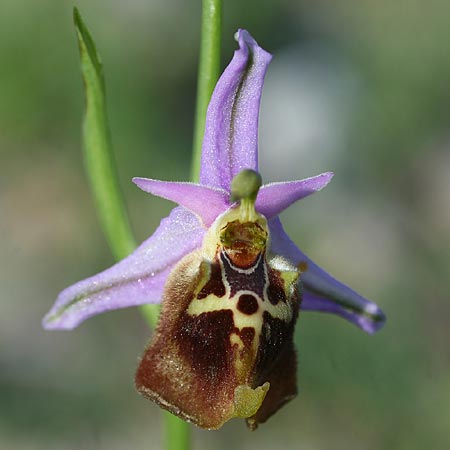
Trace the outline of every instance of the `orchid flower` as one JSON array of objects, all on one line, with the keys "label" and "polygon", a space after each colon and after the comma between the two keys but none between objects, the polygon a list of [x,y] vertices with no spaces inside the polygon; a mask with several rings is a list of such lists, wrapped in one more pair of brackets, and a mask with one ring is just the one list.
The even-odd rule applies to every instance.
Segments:
[{"label": "orchid flower", "polygon": [[75,284],[62,291],[42,323],[46,329],[72,329],[91,316],[111,310],[137,305],[162,303],[160,321],[136,375],[136,387],[144,395],[183,418],[205,428],[217,428],[232,417],[244,417],[251,428],[264,421],[296,393],[296,366],[292,335],[298,310],[332,313],[342,317],[369,333],[374,333],[384,324],[385,316],[378,306],[335,279],[306,256],[290,239],[283,228],[278,215],[295,202],[325,187],[334,175],[330,172],[302,180],[272,183],[261,186],[258,170],[258,117],[262,86],[271,55],[261,48],[246,30],[239,30],[236,35],[239,48],[216,85],[207,113],[199,183],[171,182],[136,177],[132,181],[143,190],[178,204],[153,234],[130,255],[107,270]]}]

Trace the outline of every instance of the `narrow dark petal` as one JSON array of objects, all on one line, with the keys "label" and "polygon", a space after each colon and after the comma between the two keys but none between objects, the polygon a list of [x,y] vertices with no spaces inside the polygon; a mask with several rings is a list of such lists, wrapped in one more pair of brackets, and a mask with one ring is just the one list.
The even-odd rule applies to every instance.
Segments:
[{"label": "narrow dark petal", "polygon": [[213,93],[207,112],[200,176],[201,184],[217,187],[229,191],[232,178],[244,168],[257,170],[258,165],[257,156],[258,120],[261,93],[266,70],[272,56],[261,48],[247,31],[239,30],[236,36],[239,46],[232,60],[220,78]]},{"label": "narrow dark petal", "polygon": [[302,253],[286,234],[278,217],[269,220],[269,226],[271,234],[271,251],[275,254],[279,254],[287,258],[295,265],[305,264],[308,270],[300,276],[303,282],[304,292],[301,310],[316,311],[336,314],[350,321],[368,333],[374,333],[384,325],[386,318],[383,312],[376,304],[366,299],[347,286],[335,279]]},{"label": "narrow dark petal", "polygon": [[72,329],[91,316],[110,310],[149,303],[160,303],[164,284],[173,266],[185,255],[201,245],[205,230],[198,217],[181,207],[173,209],[169,217],[163,219],[159,227],[153,235],[136,249],[132,254],[110,268],[94,276],[79,282],[69,287],[60,293],[54,305],[42,321],[45,329]]},{"label": "narrow dark petal", "polygon": [[227,191],[198,184],[185,182],[170,182],[155,180],[144,178],[133,178],[133,182],[144,191],[152,194],[175,202],[201,217],[204,227],[209,227],[217,217],[229,207],[229,199],[230,195]]},{"label": "narrow dark petal", "polygon": [[278,215],[293,203],[324,188],[330,181],[334,175],[331,171],[314,177],[308,178],[303,180],[282,182],[273,183],[262,186],[259,192],[256,202],[256,209],[268,219]]}]

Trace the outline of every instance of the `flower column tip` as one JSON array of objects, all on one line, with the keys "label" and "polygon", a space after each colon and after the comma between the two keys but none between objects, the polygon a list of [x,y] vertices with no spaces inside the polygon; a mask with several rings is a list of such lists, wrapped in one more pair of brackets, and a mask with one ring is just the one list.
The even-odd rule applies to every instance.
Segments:
[{"label": "flower column tip", "polygon": [[259,190],[262,184],[262,179],[260,174],[254,170],[250,169],[242,169],[233,179],[231,185],[231,201],[233,202],[246,199],[255,202]]}]

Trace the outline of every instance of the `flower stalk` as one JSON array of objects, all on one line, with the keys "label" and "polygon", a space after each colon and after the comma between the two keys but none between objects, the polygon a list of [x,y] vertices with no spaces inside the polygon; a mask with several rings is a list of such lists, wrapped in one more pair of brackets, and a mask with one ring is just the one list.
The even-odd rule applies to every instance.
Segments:
[{"label": "flower stalk", "polygon": [[197,182],[199,177],[203,137],[205,128],[205,121],[208,105],[220,73],[221,35],[222,11],[222,0],[202,0],[202,7],[201,31],[200,44],[200,50],[198,71],[197,92],[195,119],[194,125],[193,150],[191,168],[191,181]]}]

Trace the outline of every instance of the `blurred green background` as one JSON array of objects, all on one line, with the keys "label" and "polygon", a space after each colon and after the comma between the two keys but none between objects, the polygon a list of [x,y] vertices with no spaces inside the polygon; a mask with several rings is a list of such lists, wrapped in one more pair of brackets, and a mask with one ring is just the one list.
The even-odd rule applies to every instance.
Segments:
[{"label": "blurred green background", "polygon": [[[229,0],[224,2],[223,68],[236,46],[232,35],[239,26],[249,29],[262,46],[274,54],[263,96],[260,123],[260,167],[265,181],[304,178],[330,169],[337,174],[328,189],[292,207],[283,217],[288,232],[304,251],[331,273],[378,303],[389,317],[385,329],[371,337],[338,318],[311,313],[301,315],[297,332],[300,395],[254,433],[246,431],[243,421],[234,420],[217,432],[194,431],[194,449],[300,449],[305,450],[446,449],[450,442],[450,276],[450,25],[450,3],[445,1],[332,0],[312,1]],[[70,3],[57,0],[2,0],[0,27],[0,449],[161,449],[160,410],[134,393],[132,372],[151,333],[135,309],[116,311],[89,320],[74,332],[44,332],[39,323],[61,289],[109,266],[113,261],[99,228],[85,178],[81,156],[80,127],[84,100]],[[94,35],[105,65],[110,118],[117,161],[135,232],[140,241],[149,236],[173,205],[143,193],[130,182],[131,176],[188,180],[195,92],[200,13],[200,1],[160,0],[101,1],[79,0],[77,4]]]}]

